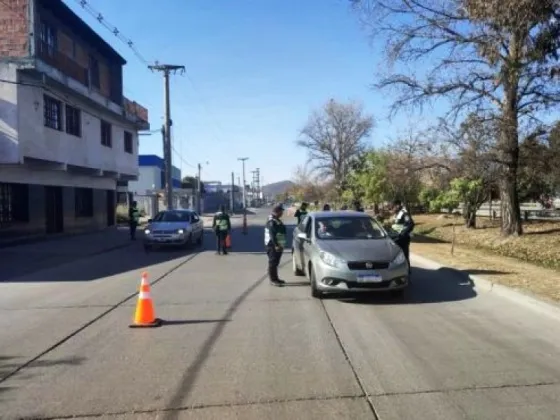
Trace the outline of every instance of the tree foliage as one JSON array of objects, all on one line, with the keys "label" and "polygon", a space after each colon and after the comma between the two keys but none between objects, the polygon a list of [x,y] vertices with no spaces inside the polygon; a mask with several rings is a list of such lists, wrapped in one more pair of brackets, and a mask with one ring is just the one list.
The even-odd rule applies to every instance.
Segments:
[{"label": "tree foliage", "polygon": [[501,172],[499,177],[503,236],[522,234],[518,189],[519,155],[519,139],[523,124],[532,124],[541,112],[559,104],[558,80],[549,77],[557,62],[560,36],[560,7],[555,0],[369,0],[351,0],[363,19],[377,36],[384,36],[387,41],[386,51],[389,64],[406,64],[402,68],[416,69],[415,64],[430,62],[427,72],[400,73],[389,68],[389,75],[376,84],[380,89],[396,88],[400,95],[395,99],[393,111],[409,106],[420,108],[429,101],[440,98],[445,99],[450,105],[448,116],[455,118],[471,112],[494,119],[497,129],[496,158]]}]

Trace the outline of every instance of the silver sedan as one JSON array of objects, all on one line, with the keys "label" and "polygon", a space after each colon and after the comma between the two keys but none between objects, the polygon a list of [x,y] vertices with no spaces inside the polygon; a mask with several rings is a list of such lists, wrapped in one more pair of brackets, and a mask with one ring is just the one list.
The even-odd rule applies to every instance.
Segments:
[{"label": "silver sedan", "polygon": [[312,296],[319,298],[325,293],[362,292],[390,292],[401,297],[409,284],[409,266],[402,251],[378,222],[366,214],[360,212],[350,211],[332,212],[312,212],[295,228],[293,236],[292,259],[294,275],[307,275],[310,281]]},{"label": "silver sedan", "polygon": [[202,244],[204,232],[203,227],[203,223],[199,216],[194,212],[190,210],[167,210],[158,213],[154,218],[148,221],[148,225],[144,231],[144,246],[147,251],[155,246],[189,247],[195,243],[199,245]]}]

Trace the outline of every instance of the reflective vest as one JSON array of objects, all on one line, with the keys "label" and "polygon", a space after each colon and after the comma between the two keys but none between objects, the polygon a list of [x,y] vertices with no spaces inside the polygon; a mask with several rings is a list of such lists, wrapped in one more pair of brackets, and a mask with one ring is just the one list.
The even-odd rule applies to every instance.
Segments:
[{"label": "reflective vest", "polygon": [[[394,219],[394,221],[391,227],[396,232],[400,233],[404,230],[406,225],[405,222],[405,217],[409,215],[408,214],[407,210],[403,208],[397,214]],[[412,233],[409,235],[412,236]]]},{"label": "reflective vest", "polygon": [[227,231],[229,227],[227,217],[222,213],[218,213],[217,216],[217,226],[218,230],[223,231]]},{"label": "reflective vest", "polygon": [[137,208],[133,208],[132,211],[132,221],[136,223],[138,223],[140,216],[140,212]]},{"label": "reflective vest", "polygon": [[[286,236],[285,229],[286,231],[284,224],[280,220],[270,217],[269,220],[276,224],[278,228],[276,234],[276,241],[280,247],[284,248],[286,244]],[[264,243],[267,247],[271,241],[271,234],[267,224],[265,227],[264,238]]]}]

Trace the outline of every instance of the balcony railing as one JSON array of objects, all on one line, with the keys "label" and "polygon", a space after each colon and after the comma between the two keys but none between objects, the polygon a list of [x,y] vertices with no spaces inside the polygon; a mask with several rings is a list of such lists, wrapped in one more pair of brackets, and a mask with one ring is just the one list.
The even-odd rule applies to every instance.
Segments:
[{"label": "balcony railing", "polygon": [[89,86],[89,73],[87,68],[83,67],[71,58],[57,50],[57,49],[43,42],[38,42],[38,56],[46,63],[56,68],[66,75],[72,78],[86,86]]}]

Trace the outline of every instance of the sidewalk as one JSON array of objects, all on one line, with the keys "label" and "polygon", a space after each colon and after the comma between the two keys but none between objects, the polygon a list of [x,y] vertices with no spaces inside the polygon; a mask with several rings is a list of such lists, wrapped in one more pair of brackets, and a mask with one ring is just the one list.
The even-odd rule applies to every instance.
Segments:
[{"label": "sidewalk", "polygon": [[0,249],[0,282],[12,278],[75,260],[129,246],[132,242],[129,236],[128,227],[112,227],[104,230],[92,233],[60,237],[27,244],[17,245]]}]

